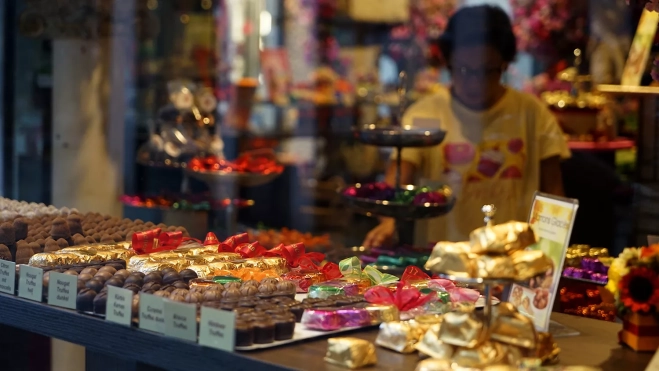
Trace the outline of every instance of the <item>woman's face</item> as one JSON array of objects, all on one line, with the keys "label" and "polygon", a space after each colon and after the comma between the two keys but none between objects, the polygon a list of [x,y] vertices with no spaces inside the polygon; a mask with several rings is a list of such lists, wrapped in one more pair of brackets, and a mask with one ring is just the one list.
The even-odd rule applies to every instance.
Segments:
[{"label": "woman's face", "polygon": [[454,93],[460,101],[468,107],[482,109],[487,108],[496,102],[501,86],[500,82],[503,72],[507,67],[500,53],[493,48],[485,45],[480,46],[459,46],[454,49],[449,66],[452,75],[453,87]]}]

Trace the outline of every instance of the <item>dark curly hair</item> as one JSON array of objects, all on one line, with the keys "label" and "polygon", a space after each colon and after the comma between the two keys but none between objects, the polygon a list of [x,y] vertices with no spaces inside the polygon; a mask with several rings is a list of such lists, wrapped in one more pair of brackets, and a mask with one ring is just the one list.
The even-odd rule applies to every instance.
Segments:
[{"label": "dark curly hair", "polygon": [[459,46],[489,45],[500,53],[504,61],[508,63],[513,61],[517,53],[516,39],[512,27],[511,21],[505,11],[499,7],[490,5],[480,5],[464,7],[460,9],[450,18],[445,32],[438,40],[438,45],[445,60],[450,61],[453,50]]}]

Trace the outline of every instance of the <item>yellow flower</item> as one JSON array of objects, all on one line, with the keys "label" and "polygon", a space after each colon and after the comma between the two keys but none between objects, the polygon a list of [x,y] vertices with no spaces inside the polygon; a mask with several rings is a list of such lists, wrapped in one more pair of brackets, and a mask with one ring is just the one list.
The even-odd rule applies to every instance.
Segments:
[{"label": "yellow flower", "polygon": [[627,267],[627,262],[631,259],[638,259],[640,255],[640,249],[636,248],[625,248],[621,254],[616,258],[614,259],[609,268],[608,273],[608,282],[605,288],[614,295],[618,293],[618,284],[620,281],[629,271]]}]

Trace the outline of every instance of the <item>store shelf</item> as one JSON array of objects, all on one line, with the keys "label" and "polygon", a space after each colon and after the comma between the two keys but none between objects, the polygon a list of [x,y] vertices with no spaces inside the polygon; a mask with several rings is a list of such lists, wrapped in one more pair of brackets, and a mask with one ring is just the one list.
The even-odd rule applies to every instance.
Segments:
[{"label": "store shelf", "polygon": [[219,365],[230,364],[232,370],[254,370],[258,369],[279,370],[288,370],[288,368],[266,363],[250,357],[243,353],[232,353],[199,346],[195,343],[183,341],[153,333],[111,323],[104,320],[72,311],[30,301],[13,296],[0,294],[0,323],[46,336],[60,339],[81,345],[90,350],[118,358],[131,360],[170,370],[218,370]]}]

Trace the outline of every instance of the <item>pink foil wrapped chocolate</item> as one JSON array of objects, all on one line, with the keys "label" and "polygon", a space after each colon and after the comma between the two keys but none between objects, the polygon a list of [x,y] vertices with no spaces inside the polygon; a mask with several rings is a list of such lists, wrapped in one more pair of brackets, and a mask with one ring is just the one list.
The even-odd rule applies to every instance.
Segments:
[{"label": "pink foil wrapped chocolate", "polygon": [[372,314],[367,309],[359,308],[322,308],[320,309],[308,309],[304,311],[301,321],[302,325],[310,329],[316,330],[331,331],[345,328],[360,327],[371,325],[373,322]]}]

